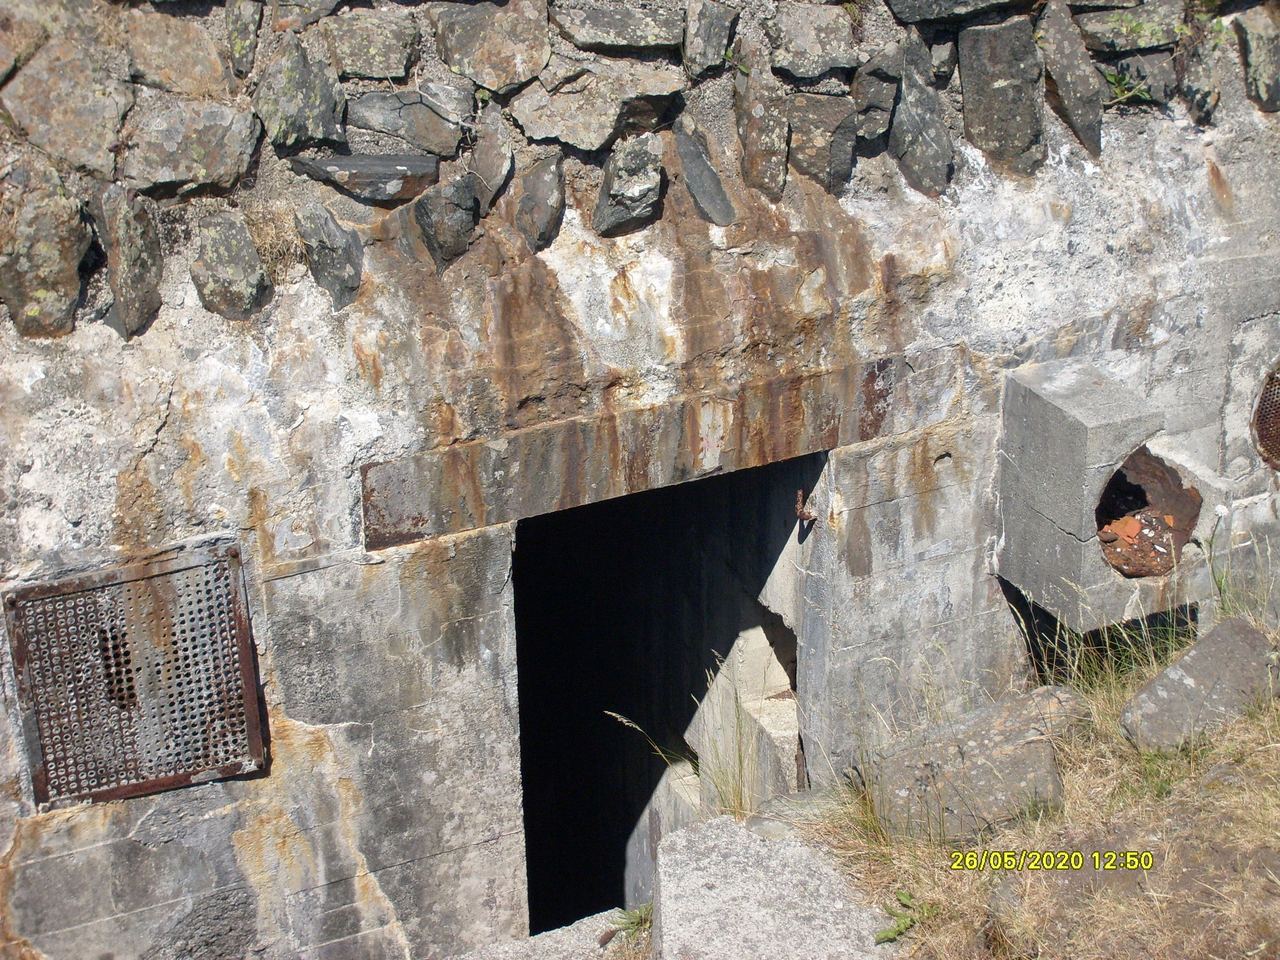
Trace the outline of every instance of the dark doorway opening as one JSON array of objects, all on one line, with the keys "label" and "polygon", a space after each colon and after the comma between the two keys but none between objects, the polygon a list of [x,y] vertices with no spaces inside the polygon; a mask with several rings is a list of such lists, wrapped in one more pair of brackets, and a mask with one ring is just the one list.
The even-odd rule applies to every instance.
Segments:
[{"label": "dark doorway opening", "polygon": [[636,864],[635,832],[666,766],[641,734],[608,714],[626,716],[662,749],[687,756],[684,734],[719,662],[753,616],[770,639],[786,630],[755,601],[788,538],[810,534],[814,522],[797,519],[796,491],[808,496],[827,459],[819,454],[520,521],[517,526],[514,571],[524,810],[531,932],[538,934],[635,899],[644,887],[643,864]]}]

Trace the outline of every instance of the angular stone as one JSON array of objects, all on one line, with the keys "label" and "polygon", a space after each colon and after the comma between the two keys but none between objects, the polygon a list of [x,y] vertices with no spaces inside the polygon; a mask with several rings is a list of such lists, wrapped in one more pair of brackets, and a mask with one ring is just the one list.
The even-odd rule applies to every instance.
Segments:
[{"label": "angular stone", "polygon": [[900,46],[895,43],[880,49],[864,64],[855,73],[850,90],[852,101],[858,115],[857,126],[858,136],[865,140],[873,140],[884,135],[889,129],[903,69],[903,54]]},{"label": "angular stone", "polygon": [[512,99],[509,108],[528,138],[539,140],[553,139],[586,150],[596,150],[608,144],[625,129],[644,129],[656,126],[677,93],[685,88],[687,81],[683,70],[665,65],[651,65],[608,59],[591,62],[575,61],[556,55],[535,82]]},{"label": "angular stone", "polygon": [[88,226],[83,220],[79,203],[69,195],[56,171],[34,152],[19,159],[0,182],[0,299],[7,307],[19,334],[29,337],[51,337],[65,335],[73,329],[75,312],[81,293],[79,266],[93,239]]},{"label": "angular stone", "polygon": [[279,147],[290,147],[314,141],[346,141],[342,121],[345,99],[336,74],[324,63],[310,57],[296,36],[290,33],[284,36],[277,54],[266,68],[254,98],[254,106],[272,142]]},{"label": "angular stone", "polygon": [[605,165],[603,180],[593,214],[593,227],[600,235],[610,235],[633,229],[648,223],[656,215],[662,190],[663,170],[662,162],[663,146],[657,134],[647,133],[618,142]]},{"label": "angular stone", "polygon": [[785,89],[770,72],[763,51],[740,38],[735,50],[735,63],[742,65],[734,74],[734,100],[735,120],[741,151],[741,170],[744,182],[775,202],[781,199],[786,184],[789,128]]},{"label": "angular stone", "polygon": [[0,103],[27,136],[31,143],[68,162],[107,177],[114,175],[115,163],[114,153],[122,118],[134,102],[130,86],[111,77],[95,63],[89,53],[66,38],[56,37],[45,44],[0,92]]},{"label": "angular stone", "polygon": [[230,90],[227,66],[212,38],[198,21],[170,15],[131,9],[126,18],[127,44],[132,65],[131,74],[134,80],[143,84],[196,97],[226,97]]},{"label": "angular stone", "polygon": [[827,191],[838,195],[849,180],[854,166],[854,153],[859,117],[852,98],[813,94],[797,93],[790,97],[788,115],[791,132],[789,159],[792,166],[799,172],[813,179]]},{"label": "angular stone", "polygon": [[496,104],[490,103],[482,111],[476,123],[476,137],[467,166],[477,179],[480,216],[486,215],[510,178],[514,165],[514,155],[501,120],[501,112]]},{"label": "angular stone", "polygon": [[418,37],[418,25],[401,10],[356,9],[324,21],[320,26],[336,59],[341,77],[388,78],[400,79],[406,75]]},{"label": "angular stone", "polygon": [[1179,91],[1185,102],[1192,118],[1197,124],[1208,125],[1221,99],[1221,92],[1213,67],[1212,51],[1202,41],[1191,46],[1186,55]]},{"label": "angular stone", "polygon": [[275,0],[274,10],[276,15],[274,26],[277,31],[295,30],[317,22],[334,12],[344,0]]},{"label": "angular stone", "polygon": [[261,125],[253,112],[210,101],[193,101],[155,95],[142,100],[130,116],[122,137],[127,148],[120,166],[120,177],[136,189],[148,190],[155,188],[173,189],[202,185],[232,187],[248,168],[262,131]]},{"label": "angular stone", "polygon": [[363,258],[363,243],[355,230],[342,227],[326,207],[318,203],[310,203],[295,213],[295,223],[304,248],[309,269],[316,283],[330,294],[335,309],[340,309],[352,302],[361,282]]},{"label": "angular stone", "polygon": [[1142,89],[1150,98],[1151,102],[1159,106],[1167,105],[1177,93],[1178,83],[1172,55],[1168,53],[1158,52],[1149,54],[1136,54],[1119,59],[1112,64],[1112,69],[1121,76],[1127,78],[1136,86]]},{"label": "angular stone", "polygon": [[779,0],[776,15],[765,22],[765,29],[773,49],[772,66],[798,78],[816,78],[834,69],[851,69],[858,65],[858,49],[854,38],[852,21],[843,6],[800,2],[796,0]]},{"label": "angular stone", "polygon": [[551,52],[548,30],[546,0],[510,0],[503,6],[482,2],[473,5],[451,4],[435,13],[438,39],[442,58],[453,69],[493,92],[505,92],[530,81],[547,65]]},{"label": "angular stone", "polygon": [[662,8],[647,8],[598,0],[580,0],[571,9],[553,5],[550,11],[551,20],[566,38],[580,49],[607,51],[621,49],[644,49],[677,47],[681,44],[684,33],[684,21],[680,12]]},{"label": "angular stone", "polygon": [[539,161],[519,178],[519,198],[516,206],[515,225],[535,253],[551,244],[559,230],[565,206],[565,195],[562,156],[558,155]]},{"label": "angular stone", "polygon": [[262,18],[263,6],[262,0],[227,0],[224,11],[227,40],[233,71],[239,78],[247,75],[252,71],[258,44],[258,34]]},{"label": "angular stone", "polygon": [[388,93],[378,92],[365,94],[349,102],[347,120],[349,126],[392,135],[417,148],[445,157],[452,156],[456,151],[462,135],[463,120],[470,114],[473,98],[469,91],[437,82],[427,82],[416,89]]},{"label": "angular stone", "polygon": [[1170,46],[1176,43],[1184,23],[1185,0],[1147,0],[1137,7],[1127,10],[1102,10],[1078,14],[1075,19],[1090,50],[1108,52],[1124,52]]},{"label": "angular stone", "polygon": [[4,81],[14,69],[25,63],[48,38],[48,34],[39,23],[6,11],[0,13],[0,82]]},{"label": "angular stone", "polygon": [[475,227],[479,220],[479,184],[475,175],[468,172],[448,183],[425,191],[411,206],[411,214],[424,244],[439,272],[443,272],[448,265],[466,252],[473,238]]},{"label": "angular stone", "polygon": [[1272,3],[1253,7],[1237,16],[1234,25],[1244,62],[1245,84],[1248,96],[1264,111],[1273,112],[1280,110],[1280,15]]},{"label": "angular stone", "polygon": [[675,128],[675,142],[681,165],[682,178],[700,215],[706,220],[719,226],[729,226],[736,218],[737,214],[723,187],[721,180],[711,161],[705,138],[687,116],[682,116]]},{"label": "angular stone", "polygon": [[689,0],[686,10],[686,21],[683,50],[683,64],[686,71],[692,78],[698,78],[723,64],[736,27],[739,15],[738,10],[718,0]]},{"label": "angular stone", "polygon": [[951,722],[927,727],[874,752],[861,772],[882,822],[894,833],[952,841],[970,839],[1029,810],[1060,807],[1063,788],[1050,738],[1063,735],[1089,718],[1088,708],[1074,692],[1062,687],[1042,687],[1037,690],[974,710]]},{"label": "angular stone", "polygon": [[932,84],[939,89],[944,89],[950,82],[958,63],[958,55],[956,43],[952,41],[936,42],[930,46],[930,51],[932,70]]},{"label": "angular stone", "polygon": [[332,156],[321,159],[302,157],[290,157],[290,164],[295,172],[332,185],[359,199],[375,203],[390,203],[411,199],[439,180],[439,159],[432,155],[387,154],[377,155]]},{"label": "angular stone", "polygon": [[1100,154],[1104,91],[1104,84],[1086,49],[1083,36],[1073,20],[1065,0],[1050,0],[1044,7],[1037,22],[1038,41],[1045,65],[1047,99],[1053,109],[1072,130],[1088,151],[1095,155]]},{"label": "angular stone", "polygon": [[965,134],[967,138],[990,158],[1024,174],[1032,174],[1044,161],[1047,152],[1043,134],[1043,64],[1030,19],[1025,17],[1014,17],[995,25],[966,27],[958,34]]},{"label": "angular stone", "polygon": [[898,101],[893,113],[888,143],[888,151],[895,158],[904,177],[914,189],[931,196],[937,196],[945,190],[950,180],[953,168],[954,148],[944,117],[940,95],[926,82],[931,65],[924,43],[917,35],[909,35],[904,48],[904,65]]},{"label": "angular stone", "polygon": [[198,256],[191,266],[191,276],[202,304],[209,311],[234,320],[246,320],[269,298],[271,289],[256,247],[241,216],[236,212],[227,211],[206,216],[198,224]]},{"label": "angular stone", "polygon": [[979,12],[1009,6],[1008,0],[885,0],[896,19],[908,23],[913,23],[929,20],[945,20],[958,19]]},{"label": "angular stone", "polygon": [[1140,689],[1123,708],[1120,724],[1127,738],[1142,750],[1173,751],[1237,718],[1261,700],[1280,695],[1280,656],[1266,635],[1244,619],[1223,620],[1200,638],[1178,659]]},{"label": "angular stone", "polygon": [[744,960],[749,957],[776,960],[873,960],[886,957],[885,948],[874,946],[875,934],[892,922],[877,908],[859,899],[828,853],[793,838],[765,839],[730,817],[718,817],[668,834],[659,844],[654,894],[652,939],[655,957],[706,960]]},{"label": "angular stone", "polygon": [[99,238],[107,254],[108,281],[114,297],[113,316],[126,337],[136,334],[156,317],[162,302],[160,291],[164,263],[160,242],[157,212],[153,200],[131,193],[117,183],[105,188],[97,199],[95,215]]}]

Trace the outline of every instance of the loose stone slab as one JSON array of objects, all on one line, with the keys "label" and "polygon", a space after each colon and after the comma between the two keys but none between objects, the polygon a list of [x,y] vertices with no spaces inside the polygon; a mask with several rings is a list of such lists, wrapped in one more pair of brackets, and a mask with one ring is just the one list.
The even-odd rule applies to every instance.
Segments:
[{"label": "loose stone slab", "polygon": [[828,855],[793,838],[765,839],[729,817],[720,817],[670,833],[659,843],[654,895],[653,942],[656,956],[674,959],[687,957],[699,960],[738,960],[767,957],[771,960],[868,960],[890,956],[894,948],[874,946],[875,934],[891,922],[879,909],[856,898],[848,881]]},{"label": "loose stone slab", "polygon": [[131,114],[124,130],[125,155],[118,175],[135,189],[148,190],[155,188],[179,189],[202,185],[229,187],[236,183],[248,167],[262,132],[261,124],[253,113],[213,101],[194,101],[154,95],[141,101]]},{"label": "loose stone slab", "polygon": [[501,111],[496,104],[490,103],[483,109],[475,124],[475,139],[466,168],[476,176],[481,218],[485,216],[508,183],[514,168],[514,154],[501,118]]},{"label": "loose stone slab", "polygon": [[230,92],[230,78],[222,55],[205,28],[197,21],[169,15],[132,9],[126,18],[127,44],[132,64],[132,77],[140,83],[196,97],[224,97]]},{"label": "loose stone slab", "polygon": [[275,57],[267,67],[254,97],[254,106],[272,142],[279,147],[291,147],[315,141],[345,141],[342,119],[345,108],[345,98],[336,75],[327,64],[311,58],[295,35],[286,34]]},{"label": "loose stone slab", "polygon": [[462,135],[462,120],[470,114],[473,98],[470,92],[444,83],[428,82],[413,90],[367,93],[349,102],[347,120],[350,126],[395,136],[412,146],[443,157],[452,156],[456,151]]},{"label": "loose stone slab", "polygon": [[1280,656],[1266,635],[1242,618],[1220,622],[1134,695],[1121,713],[1121,725],[1127,737],[1141,750],[1172,751],[1232,721],[1260,700],[1280,695]]},{"label": "loose stone slab", "polygon": [[418,37],[418,29],[415,22],[399,10],[360,9],[343,13],[324,21],[320,25],[339,65],[339,72],[342,77],[387,78],[402,79],[407,73]]},{"label": "loose stone slab", "polygon": [[838,195],[847,183],[854,167],[854,152],[859,118],[854,101],[848,97],[798,93],[789,99],[789,118],[791,137],[789,157],[792,165],[797,171],[813,179],[829,192]]},{"label": "loose stone slab", "polygon": [[1234,24],[1244,62],[1246,91],[1248,95],[1262,110],[1272,112],[1280,110],[1280,15],[1272,4],[1254,6],[1236,17]]},{"label": "loose stone slab", "polygon": [[857,69],[850,87],[850,94],[857,113],[857,135],[864,140],[874,140],[888,132],[903,71],[903,50],[896,42],[881,48],[864,64]]},{"label": "loose stone slab", "polygon": [[115,318],[127,338],[134,335],[154,319],[162,303],[160,288],[164,263],[159,237],[158,218],[154,202],[145,197],[134,195],[118,184],[110,184],[101,192],[96,205],[95,216],[99,238],[107,254],[108,281],[115,300],[113,308]]},{"label": "loose stone slab", "polygon": [[643,134],[620,142],[616,145],[605,166],[603,180],[593,215],[593,228],[602,235],[611,235],[644,225],[656,216],[661,195],[663,178],[662,155],[664,146],[656,134]]},{"label": "loose stone slab", "polygon": [[681,165],[682,178],[700,215],[709,222],[722,226],[730,225],[736,218],[736,211],[724,190],[722,182],[711,161],[705,138],[690,118],[682,116],[675,128],[675,141]]},{"label": "loose stone slab", "polygon": [[335,309],[341,309],[353,300],[361,282],[363,261],[363,244],[356,231],[342,227],[326,207],[318,203],[311,203],[295,213],[295,223],[303,243],[310,272],[316,283],[331,295]]},{"label": "loose stone slab", "polygon": [[439,180],[439,159],[432,155],[389,154],[377,155],[333,156],[321,159],[302,157],[290,157],[290,164],[295,172],[332,185],[360,199],[375,203],[387,203],[406,200],[418,195],[422,190]]},{"label": "loose stone slab", "polygon": [[61,36],[47,42],[0,92],[0,103],[27,136],[31,143],[72,164],[109,178],[115,173],[114,149],[122,120],[135,101],[130,86],[113,78],[97,65],[89,51]]},{"label": "loose stone slab", "polygon": [[581,0],[571,8],[551,6],[550,19],[567,39],[580,49],[604,51],[623,49],[646,49],[679,47],[684,37],[684,19],[681,12],[663,8],[649,8],[590,0]]},{"label": "loose stone slab", "polygon": [[198,224],[198,258],[191,264],[191,276],[202,304],[206,309],[229,319],[246,320],[269,298],[271,288],[256,247],[241,216],[237,213],[226,211],[205,217]]},{"label": "loose stone slab", "polygon": [[1024,174],[1033,173],[1044,161],[1047,152],[1043,134],[1043,64],[1029,17],[1015,17],[995,25],[966,27],[959,32],[959,51],[965,133],[967,138],[990,158]]},{"label": "loose stone slab", "polygon": [[1078,14],[1075,19],[1084,36],[1086,45],[1090,50],[1108,52],[1123,52],[1171,46],[1177,42],[1180,30],[1184,22],[1184,0],[1148,0],[1132,10],[1102,10]]},{"label": "loose stone slab", "polygon": [[24,64],[48,38],[48,34],[39,23],[6,11],[0,13],[0,82],[4,81],[14,69]]},{"label": "loose stone slab", "polygon": [[930,836],[947,841],[970,839],[1031,809],[1055,808],[1061,805],[1062,784],[1050,737],[1063,734],[1088,718],[1087,708],[1074,692],[1062,687],[1043,687],[1027,694],[971,711],[955,721],[924,728],[872,754],[861,772],[886,828],[903,835]]},{"label": "loose stone slab", "polygon": [[334,12],[344,0],[276,0],[276,14],[275,27],[277,31],[298,29],[317,22]]},{"label": "loose stone slab", "polygon": [[744,182],[775,202],[781,199],[786,184],[789,140],[789,127],[786,89],[769,70],[767,57],[763,51],[740,38],[735,51],[735,60],[745,68],[734,71],[734,106],[736,127],[741,150],[741,170]]},{"label": "loose stone slab", "polygon": [[858,65],[858,48],[854,39],[852,19],[842,6],[833,4],[819,4],[780,0],[776,15],[765,23],[765,29],[773,49],[773,67],[799,78],[815,78],[835,69],[851,69]]},{"label": "loose stone slab", "polygon": [[515,215],[515,225],[535,253],[551,244],[559,229],[565,208],[565,194],[562,156],[558,155],[539,161],[519,178],[519,194]]},{"label": "loose stone slab", "polygon": [[908,23],[914,23],[927,20],[946,20],[963,18],[978,12],[1009,6],[1009,0],[886,0],[891,11],[898,20]]},{"label": "loose stone slab", "polygon": [[0,299],[4,302],[19,333],[28,337],[51,337],[64,335],[73,329],[75,312],[81,293],[79,266],[92,241],[91,232],[81,216],[80,204],[72,197],[55,170],[33,151],[21,157],[0,181]]},{"label": "loose stone slab", "polygon": [[945,190],[952,176],[954,148],[945,120],[939,93],[928,82],[931,66],[928,50],[918,35],[910,35],[904,43],[904,65],[898,101],[893,113],[888,142],[889,153],[895,158],[906,181],[915,189],[930,196],[937,196]]},{"label": "loose stone slab", "polygon": [[425,247],[440,273],[467,250],[473,238],[476,225],[480,219],[479,199],[480,185],[474,173],[468,172],[448,183],[429,189],[410,205],[410,213]]},{"label": "loose stone slab", "polygon": [[258,36],[263,10],[263,0],[227,0],[224,11],[228,46],[233,70],[236,76],[243,77],[249,74],[255,61],[258,42]]},{"label": "loose stone slab", "polygon": [[1037,22],[1037,31],[1046,71],[1046,90],[1051,107],[1068,124],[1087,150],[1096,155],[1100,153],[1104,94],[1104,83],[1089,55],[1082,35],[1072,18],[1065,0],[1048,0]]},{"label": "loose stone slab", "polygon": [[717,0],[689,0],[686,10],[686,21],[683,51],[683,63],[686,71],[692,78],[699,78],[723,64],[739,18],[739,10]]},{"label": "loose stone slab", "polygon": [[545,0],[511,0],[503,6],[483,2],[472,5],[450,4],[434,13],[441,56],[452,69],[493,92],[505,92],[528,82],[546,66],[551,55]]}]

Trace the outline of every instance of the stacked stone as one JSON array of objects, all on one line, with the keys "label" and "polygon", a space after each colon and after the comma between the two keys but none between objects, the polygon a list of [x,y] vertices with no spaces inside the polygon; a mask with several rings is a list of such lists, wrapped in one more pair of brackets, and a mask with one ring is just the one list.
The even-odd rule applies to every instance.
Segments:
[{"label": "stacked stone", "polygon": [[[485,217],[502,216],[534,253],[553,242],[564,211],[566,157],[597,188],[590,224],[604,237],[639,231],[662,216],[664,195],[674,182],[687,192],[695,214],[720,228],[732,225],[752,192],[779,203],[793,171],[834,195],[845,192],[858,159],[887,151],[911,187],[933,197],[945,192],[952,177],[959,129],[996,167],[1029,176],[1046,160],[1045,103],[1058,113],[1090,153],[1100,153],[1105,106],[1163,105],[1181,94],[1197,122],[1208,123],[1220,97],[1208,54],[1224,37],[1221,22],[1192,14],[1185,0],[1049,0],[1032,16],[1000,0],[887,0],[874,40],[864,36],[871,6],[781,0],[762,22],[721,0],[628,4],[606,0],[521,0],[341,10],[343,0],[230,0],[211,14],[157,5],[126,10],[95,0],[71,18],[84,29],[55,31],[33,13],[0,16],[0,103],[18,136],[6,153],[0,196],[0,298],[25,336],[60,336],[73,330],[92,270],[105,269],[116,327],[128,337],[144,331],[160,308],[165,259],[159,224],[189,196],[220,199],[225,209],[212,218],[202,203],[192,280],[206,309],[245,321],[270,304],[271,288],[251,227],[236,210],[257,187],[252,177],[269,149],[328,202],[289,222],[317,282],[339,308],[355,298],[365,243],[378,226],[338,222],[337,204],[390,208],[388,222],[441,272],[469,249]],[[1262,111],[1280,110],[1280,24],[1272,7],[1257,7],[1234,16],[1247,94]],[[734,144],[679,114],[695,87],[720,81],[732,87]]]}]

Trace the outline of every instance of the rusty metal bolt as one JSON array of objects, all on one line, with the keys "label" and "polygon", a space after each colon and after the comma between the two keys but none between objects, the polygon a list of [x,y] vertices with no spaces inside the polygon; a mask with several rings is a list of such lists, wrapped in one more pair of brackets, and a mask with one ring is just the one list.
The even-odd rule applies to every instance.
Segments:
[{"label": "rusty metal bolt", "polygon": [[806,498],[802,489],[799,489],[796,494],[795,510],[796,516],[802,523],[811,523],[817,520],[816,515],[806,507]]},{"label": "rusty metal bolt", "polygon": [[229,558],[238,558],[240,555],[240,550],[238,546],[232,545],[227,548],[226,553]]},{"label": "rusty metal bolt", "polygon": [[5,605],[10,608],[15,608],[18,603],[17,597],[12,595],[5,596]]}]

